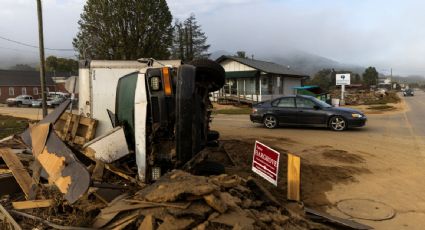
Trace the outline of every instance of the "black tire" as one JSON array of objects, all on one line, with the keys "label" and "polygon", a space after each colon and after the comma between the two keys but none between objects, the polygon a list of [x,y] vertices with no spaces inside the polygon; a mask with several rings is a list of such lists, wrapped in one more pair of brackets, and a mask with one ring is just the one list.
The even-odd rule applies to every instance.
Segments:
[{"label": "black tire", "polygon": [[347,129],[347,124],[348,126],[346,119],[340,116],[333,116],[335,117],[331,117],[329,121],[329,128],[334,131],[343,131]]},{"label": "black tire", "polygon": [[22,102],[17,102],[17,107],[22,107]]},{"label": "black tire", "polygon": [[195,166],[192,171],[193,174],[202,176],[219,175],[223,174],[225,173],[225,169],[224,165],[218,162],[214,161],[205,160],[196,165]]},{"label": "black tire", "polygon": [[278,122],[277,118],[273,115],[266,115],[263,120],[263,123],[266,128],[273,129],[277,127],[278,126]]},{"label": "black tire", "polygon": [[213,92],[218,90],[224,86],[225,80],[225,71],[221,65],[214,61],[206,59],[200,59],[198,60],[194,60],[187,64],[192,65],[196,67],[196,81],[207,88],[209,92]]},{"label": "black tire", "polygon": [[188,65],[184,65],[179,68],[179,72],[177,77],[176,94],[176,152],[178,163],[179,165],[183,165],[192,158],[193,154],[193,147],[192,149],[193,141],[193,129],[192,131],[193,123],[193,109],[194,99],[196,67]]}]

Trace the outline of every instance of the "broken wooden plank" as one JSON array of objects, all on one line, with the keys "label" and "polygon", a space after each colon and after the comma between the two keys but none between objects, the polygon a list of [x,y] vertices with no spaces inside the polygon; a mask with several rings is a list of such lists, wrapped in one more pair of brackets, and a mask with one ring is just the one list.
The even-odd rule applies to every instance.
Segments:
[{"label": "broken wooden plank", "polygon": [[10,223],[12,225],[14,230],[22,230],[22,228],[20,226],[9,213],[0,203],[0,211],[6,218],[9,224]]},{"label": "broken wooden plank", "polygon": [[312,215],[320,218],[325,221],[340,225],[346,227],[348,227],[352,229],[365,230],[373,229],[373,228],[367,225],[362,224],[354,221],[341,218],[330,215],[326,213],[315,210],[305,207],[304,209],[308,215]]},{"label": "broken wooden plank", "polygon": [[92,180],[95,181],[102,181],[103,174],[104,172],[105,164],[102,162],[98,160],[97,159],[95,167],[92,174]]},{"label": "broken wooden plank", "polygon": [[300,180],[301,162],[300,157],[296,156],[292,154],[287,154],[288,158],[287,175],[287,199],[290,200],[296,201],[300,201]]},{"label": "broken wooden plank", "polygon": [[[49,182],[55,184],[58,189],[63,193],[66,200],[71,204],[78,200],[87,190],[91,182],[89,173],[84,165],[76,158],[74,154],[62,141],[55,132],[49,132],[51,124],[42,124],[31,127],[31,132],[33,154],[40,163],[47,174]],[[46,137],[45,146],[40,145]],[[37,138],[42,140],[37,142]]]},{"label": "broken wooden plank", "polygon": [[[71,102],[71,100],[66,100],[61,104],[52,112],[50,113],[38,123],[36,124],[48,124],[52,123],[52,124],[56,122],[68,107]],[[28,146],[32,146],[32,142],[30,132],[31,129],[29,128],[21,135],[23,142]]]},{"label": "broken wooden plank", "polygon": [[101,228],[110,222],[115,216],[119,214],[119,212],[105,214],[104,211],[111,207],[112,207],[121,203],[122,204],[126,202],[122,200],[128,197],[128,194],[126,193],[117,197],[112,201],[108,204],[108,206],[102,209],[101,209],[100,213],[96,216],[93,222],[92,226],[97,229]]},{"label": "broken wooden plank", "polygon": [[139,230],[154,230],[155,228],[155,220],[153,216],[151,215],[147,215],[143,220],[143,221],[140,225],[138,229]]},{"label": "broken wooden plank", "polygon": [[50,199],[46,200],[40,200],[22,201],[12,202],[12,205],[14,209],[19,210],[27,209],[40,208],[45,208],[54,206],[54,200]]},{"label": "broken wooden plank", "polygon": [[123,229],[130,224],[136,220],[140,215],[141,214],[137,211],[134,211],[128,215],[122,218],[121,218],[114,222],[109,224],[106,228],[107,229],[119,230]]},{"label": "broken wooden plank", "polygon": [[25,195],[26,199],[34,199],[36,195],[36,186],[31,177],[16,155],[11,152],[10,149],[0,149],[0,153],[1,153],[3,159],[8,167],[12,172],[13,175],[20,186]]},{"label": "broken wooden plank", "polygon": [[181,203],[173,202],[174,203],[166,202],[162,203],[156,202],[152,202],[139,200],[131,199],[125,199],[126,201],[134,203],[145,204],[155,205],[158,206],[169,207],[183,209],[187,209],[191,204],[191,202],[179,202]]},{"label": "broken wooden plank", "polygon": [[105,168],[111,172],[129,181],[133,183],[137,183],[137,180],[134,178],[128,175],[120,169],[110,164],[105,164]]}]

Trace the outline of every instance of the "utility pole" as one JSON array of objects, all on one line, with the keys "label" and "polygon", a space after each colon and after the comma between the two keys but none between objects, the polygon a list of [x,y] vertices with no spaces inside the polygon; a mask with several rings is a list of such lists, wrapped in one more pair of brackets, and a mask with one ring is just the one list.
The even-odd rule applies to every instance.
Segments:
[{"label": "utility pole", "polygon": [[45,69],[45,63],[44,44],[43,27],[42,6],[41,0],[37,0],[38,21],[39,33],[39,43],[40,63],[40,80],[41,84],[42,102],[42,111],[43,117],[47,116],[46,91]]}]

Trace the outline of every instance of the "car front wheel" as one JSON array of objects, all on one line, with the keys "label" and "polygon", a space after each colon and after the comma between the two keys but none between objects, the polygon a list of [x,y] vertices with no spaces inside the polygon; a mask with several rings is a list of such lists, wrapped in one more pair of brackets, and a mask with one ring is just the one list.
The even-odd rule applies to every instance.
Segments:
[{"label": "car front wheel", "polygon": [[268,129],[273,129],[277,127],[278,126],[278,122],[276,117],[272,115],[266,115],[263,121],[265,127],[270,128]]},{"label": "car front wheel", "polygon": [[337,116],[330,118],[329,127],[334,131],[342,131],[346,129],[347,128],[347,124],[346,120],[343,117]]}]

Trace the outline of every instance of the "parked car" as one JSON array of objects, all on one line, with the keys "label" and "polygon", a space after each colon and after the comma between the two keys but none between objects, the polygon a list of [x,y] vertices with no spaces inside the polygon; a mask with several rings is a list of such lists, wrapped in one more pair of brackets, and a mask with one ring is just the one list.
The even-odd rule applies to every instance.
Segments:
[{"label": "parked car", "polygon": [[17,107],[24,106],[31,106],[33,98],[29,95],[20,95],[15,98],[8,98],[6,101],[8,106],[19,106]]},{"label": "parked car", "polygon": [[62,96],[56,95],[57,96],[50,97],[47,101],[47,103],[46,101],[48,107],[55,107],[59,105],[67,99],[67,98]]},{"label": "parked car", "polygon": [[252,112],[250,118],[252,122],[263,123],[265,127],[272,129],[277,127],[280,125],[304,125],[328,127],[335,131],[342,131],[354,127],[361,127],[366,124],[367,118],[362,112],[353,109],[347,108],[333,107],[326,103],[311,96],[298,95],[296,96],[288,96],[269,101],[263,102],[253,106]]},{"label": "parked car", "polygon": [[42,99],[36,99],[32,100],[32,107],[41,107],[42,105]]},{"label": "parked car", "polygon": [[414,92],[413,89],[405,89],[403,92],[403,96],[406,96],[404,97],[409,96],[414,96]]}]

